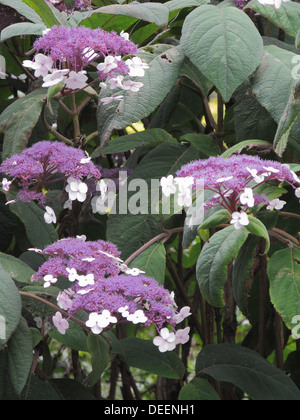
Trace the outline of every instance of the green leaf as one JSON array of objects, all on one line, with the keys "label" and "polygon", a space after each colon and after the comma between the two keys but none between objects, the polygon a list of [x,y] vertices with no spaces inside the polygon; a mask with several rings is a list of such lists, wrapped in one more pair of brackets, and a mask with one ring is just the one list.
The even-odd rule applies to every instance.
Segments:
[{"label": "green leaf", "polygon": [[223,153],[222,156],[223,158],[227,158],[231,156],[233,154],[237,152],[240,153],[243,149],[247,148],[260,147],[270,147],[270,143],[266,141],[262,140],[247,140],[240,142],[230,148]]},{"label": "green leaf", "polygon": [[261,4],[256,0],[254,0],[246,5],[244,10],[251,9],[258,13],[262,16],[266,18],[270,21],[275,25],[284,30],[285,33],[294,37],[295,37],[299,29],[300,13],[300,5],[294,2],[282,3],[280,8],[276,9],[273,7],[265,6]]},{"label": "green leaf", "polygon": [[195,378],[182,388],[179,394],[179,401],[183,400],[190,401],[216,401],[220,400],[219,396],[211,384],[207,380],[200,378]]},{"label": "green leaf", "polygon": [[94,11],[93,14],[102,13],[113,15],[122,15],[132,17],[138,19],[144,20],[149,22],[154,23],[158,26],[166,26],[168,23],[169,13],[169,9],[164,5],[160,3],[130,3],[132,4],[117,5],[113,5],[105,6],[101,8]]},{"label": "green leaf", "polygon": [[92,333],[88,334],[87,342],[88,350],[91,355],[92,359],[92,374],[89,380],[90,387],[91,386],[95,385],[101,377],[102,374],[106,368],[109,362],[109,347],[107,343],[101,336],[97,336]]},{"label": "green leaf", "polygon": [[183,9],[184,8],[195,7],[203,5],[208,3],[208,1],[204,0],[172,0],[165,3],[165,6],[168,7],[169,11],[171,12],[175,10]]},{"label": "green leaf", "polygon": [[39,120],[43,105],[43,101],[47,94],[47,89],[37,89],[24,97],[17,100],[7,107],[0,117],[0,132],[4,133],[4,139],[2,157],[3,160],[13,155],[21,152],[27,145],[33,129]]},{"label": "green leaf", "polygon": [[136,93],[121,91],[124,98],[120,101],[115,101],[108,105],[103,105],[101,99],[111,94],[106,89],[102,89],[100,96],[99,105],[97,112],[97,122],[101,148],[106,146],[114,129],[120,130],[137,121],[148,116],[157,108],[167,95],[175,83],[178,77],[184,57],[179,47],[174,47],[155,57],[149,63],[150,68],[146,70],[143,79],[144,86]]},{"label": "green leaf", "polygon": [[288,139],[292,128],[298,118],[300,111],[300,82],[298,81],[295,85],[293,89],[290,97],[283,114],[280,119],[277,131],[275,136],[273,145],[276,153],[281,157],[286,148],[288,143]]},{"label": "green leaf", "polygon": [[69,323],[70,328],[66,330],[66,332],[63,336],[56,328],[50,329],[49,336],[55,339],[59,342],[74,350],[87,352],[88,350],[87,343],[87,339],[86,335],[82,329],[82,327],[73,321],[70,320]]},{"label": "green leaf", "polygon": [[[107,154],[118,153],[126,151],[140,147],[149,145],[154,146],[158,145],[164,142],[172,142],[177,143],[177,140],[175,139],[164,130],[159,128],[155,128],[149,129],[143,131],[120,137],[111,140],[108,146],[103,149],[103,154]],[[96,155],[93,153],[93,157]]]},{"label": "green leaf", "polygon": [[11,38],[15,36],[32,35],[40,35],[41,37],[43,30],[47,29],[44,23],[35,23],[37,24],[26,22],[20,22],[11,25],[5,28],[1,31],[1,37],[0,39],[1,43],[2,43]]},{"label": "green leaf", "polygon": [[[58,240],[57,232],[52,224],[46,224],[44,218],[44,211],[40,208],[33,202],[26,203],[19,201],[15,203],[9,205],[12,212],[18,216],[20,220],[24,223],[27,235],[33,247],[44,249],[48,245]],[[12,193],[8,193],[9,199],[15,198]]]},{"label": "green leaf", "polygon": [[245,13],[238,9],[231,7],[221,8],[211,5],[206,5],[198,8],[188,15],[183,25],[181,43],[184,52],[206,77],[214,84],[221,94],[225,102],[228,102],[236,88],[243,83],[245,79],[253,73],[260,63],[261,58],[263,54],[263,43],[260,35],[252,21]]},{"label": "green leaf", "polygon": [[121,357],[129,366],[135,367],[160,376],[173,379],[182,379],[185,372],[185,367],[177,355],[173,352],[161,353],[155,345],[150,341],[132,337],[127,339],[119,340],[119,345],[115,348],[113,345],[112,351],[118,353],[120,352],[120,345],[122,350]]},{"label": "green leaf", "polygon": [[15,330],[20,320],[21,314],[21,300],[20,295],[13,281],[0,266],[0,348],[1,350],[7,341],[8,341]]},{"label": "green leaf", "polygon": [[265,51],[260,65],[251,79],[251,84],[253,92],[256,96],[258,101],[266,108],[276,122],[279,123],[283,113],[290,98],[291,93],[295,84],[295,73],[297,69],[298,55],[273,45],[264,47]]},{"label": "green leaf", "polygon": [[259,239],[257,236],[249,236],[246,241],[241,248],[233,266],[233,277],[232,282],[233,288],[233,292],[235,300],[242,313],[247,317],[251,319],[249,312],[248,304],[250,292],[253,284],[254,266],[254,260],[257,250]]},{"label": "green leaf", "polygon": [[34,22],[35,23],[41,23],[42,21],[41,17],[30,7],[27,5],[21,0],[0,0],[0,4],[11,7],[15,10],[20,14],[25,17],[30,21]]},{"label": "green leaf", "polygon": [[196,363],[196,373],[210,376],[217,380],[232,383],[243,391],[253,400],[300,400],[300,391],[292,380],[280,370],[273,366],[257,353],[247,348],[236,345],[226,344],[219,344],[217,345],[206,345],[198,355]]},{"label": "green leaf", "polygon": [[199,229],[210,229],[220,225],[221,224],[227,223],[229,222],[231,218],[231,214],[228,210],[224,209],[221,209],[213,214],[204,221],[199,227]]},{"label": "green leaf", "polygon": [[288,248],[276,252],[272,256],[268,263],[268,275],[270,283],[270,292],[271,300],[276,309],[281,315],[283,320],[289,329],[293,329],[295,325],[293,322],[293,317],[300,314],[300,250],[293,248]]},{"label": "green leaf", "polygon": [[[5,395],[6,388],[8,381],[13,387],[15,392],[19,395],[22,391],[27,381],[30,371],[33,357],[32,352],[32,336],[25,320],[21,318],[15,331],[7,344],[7,346],[4,350],[0,352],[0,370],[2,370],[0,377],[0,400],[4,399],[1,396]],[[3,364],[5,367],[3,370]]]},{"label": "green leaf", "polygon": [[1,252],[0,255],[0,264],[3,270],[13,279],[21,283],[30,283],[31,276],[35,273],[29,266],[19,259],[11,255],[5,254]]},{"label": "green leaf", "polygon": [[265,254],[267,254],[270,248],[270,240],[267,228],[266,227],[260,220],[255,217],[252,216],[248,216],[249,222],[249,223],[246,227],[247,230],[251,233],[257,236],[259,236],[265,239],[266,243],[265,252]]},{"label": "green leaf", "polygon": [[88,389],[76,380],[71,379],[67,378],[62,379],[52,379],[49,381],[61,399],[62,400],[70,401],[91,400],[97,400]]},{"label": "green leaf", "polygon": [[149,277],[153,278],[160,284],[164,284],[165,277],[166,261],[166,252],[165,247],[161,242],[154,244],[148,248],[139,255],[128,265],[132,268],[138,268],[143,271],[145,271],[145,275]]},{"label": "green leaf", "polygon": [[236,258],[241,247],[247,238],[248,234],[247,228],[237,229],[233,226],[229,226],[214,234],[204,246],[197,262],[196,274],[199,286],[205,300],[213,306],[220,307],[224,306],[223,291],[224,286],[227,280],[227,273],[228,265]]},{"label": "green leaf", "polygon": [[300,49],[300,30],[298,30],[295,41],[295,45],[297,49]]},{"label": "green leaf", "polygon": [[46,2],[43,0],[23,0],[23,2],[35,10],[47,27],[50,28],[56,25],[60,26],[60,22],[57,18],[53,12],[54,7],[51,8],[48,2]]},{"label": "green leaf", "polygon": [[199,150],[200,154],[200,157],[204,159],[213,156],[218,156],[220,152],[220,150],[211,136],[203,134],[185,134],[179,139],[182,141],[186,141]]}]

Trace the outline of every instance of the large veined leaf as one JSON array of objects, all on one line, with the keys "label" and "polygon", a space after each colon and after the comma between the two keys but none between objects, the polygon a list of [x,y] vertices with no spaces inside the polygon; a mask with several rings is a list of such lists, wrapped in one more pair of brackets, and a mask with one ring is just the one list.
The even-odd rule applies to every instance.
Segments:
[{"label": "large veined leaf", "polygon": [[281,315],[286,325],[292,330],[295,326],[293,319],[294,317],[300,314],[300,251],[295,248],[288,248],[274,253],[268,263],[268,275],[270,283],[270,292],[271,300],[276,309]]},{"label": "large veined leaf", "polygon": [[239,229],[235,229],[232,225],[215,233],[204,246],[197,262],[197,269],[196,273],[199,286],[205,300],[212,305],[218,307],[224,306],[223,292],[224,286],[227,280],[227,273],[228,265],[236,258],[241,247],[246,240],[249,232],[245,228]]},{"label": "large veined leaf", "polygon": [[300,391],[292,380],[280,370],[273,366],[257,353],[247,348],[236,345],[226,344],[206,345],[198,355],[196,363],[196,374],[201,374],[208,375],[220,381],[228,382],[233,384],[242,390],[253,400],[300,400]]},{"label": "large veined leaf", "polygon": [[184,52],[199,69],[216,87],[220,92],[225,102],[228,102],[236,88],[243,83],[245,79],[255,71],[259,64],[263,53],[263,43],[260,35],[250,18],[243,12],[237,8],[229,7],[221,8],[211,5],[206,5],[199,7],[189,14],[185,21],[183,26],[181,42]]},{"label": "large veined leaf", "polygon": [[11,38],[15,36],[26,35],[40,35],[41,37],[43,30],[47,29],[44,23],[38,23],[36,24],[28,22],[20,22],[9,26],[5,28],[1,31],[1,37],[0,39],[2,43]]},{"label": "large veined leaf", "polygon": [[[253,91],[261,105],[267,109],[275,121],[279,123],[282,116],[289,101],[295,82],[295,72],[297,69],[297,63],[299,63],[299,56],[291,52],[278,47],[274,45],[264,47],[265,51],[260,65],[251,79],[251,84]],[[299,119],[294,125],[293,129],[299,130]]]},{"label": "large veined leaf", "polygon": [[133,3],[120,5],[111,5],[102,7],[92,12],[92,14],[96,14],[101,13],[112,15],[122,15],[131,17],[143,20],[154,23],[158,26],[166,26],[168,23],[169,13],[169,9],[164,5],[160,3],[137,3]]},{"label": "large veined leaf", "polygon": [[263,16],[269,20],[274,24],[285,31],[285,33],[294,37],[295,37],[299,29],[300,13],[300,7],[299,3],[293,2],[282,3],[281,7],[278,10],[271,6],[265,6],[261,4],[256,0],[248,3],[245,9],[249,8],[253,10]]},{"label": "large veined leaf", "polygon": [[179,394],[179,400],[185,400],[189,401],[193,400],[204,401],[214,400],[216,401],[220,400],[219,396],[211,384],[207,380],[200,378],[194,378],[193,380],[184,386],[181,390]]},{"label": "large veined leaf", "polygon": [[40,16],[42,20],[48,28],[50,28],[55,25],[60,25],[60,19],[58,19],[59,13],[57,9],[50,3],[46,2],[43,0],[23,0],[23,3],[27,4],[29,6],[36,11],[36,13]]},{"label": "large veined leaf", "polygon": [[286,148],[288,141],[289,135],[291,131],[293,126],[297,120],[299,116],[300,112],[300,96],[299,92],[300,86],[300,82],[298,82],[293,89],[286,107],[282,116],[279,122],[278,128],[274,140],[274,144],[275,152],[281,157]]},{"label": "large veined leaf", "polygon": [[23,389],[27,381],[30,371],[33,357],[32,348],[32,336],[25,320],[21,318],[15,331],[4,350],[0,352],[0,399],[3,400],[2,396],[5,395],[7,385],[10,383],[18,396]]},{"label": "large veined leaf", "polygon": [[130,267],[138,268],[143,271],[144,271],[146,276],[154,278],[159,284],[164,284],[165,277],[166,261],[166,252],[165,247],[162,243],[158,242],[148,248],[139,255],[131,262]]},{"label": "large veined leaf", "polygon": [[101,101],[102,97],[110,96],[110,91],[102,90],[99,99],[99,105],[97,113],[97,120],[100,142],[100,147],[104,147],[109,141],[111,134],[114,129],[122,129],[135,122],[150,115],[160,104],[167,95],[175,83],[180,72],[182,63],[184,59],[184,55],[178,47],[170,49],[150,60],[149,64],[150,68],[145,71],[145,75],[142,79],[138,78],[145,85],[136,93],[122,91],[123,99],[119,102],[114,102],[108,105],[104,105]]},{"label": "large veined leaf", "polygon": [[166,1],[165,5],[169,10],[170,12],[176,10],[189,7],[196,7],[208,3],[208,1],[204,0],[172,0],[167,2]]},{"label": "large veined leaf", "polygon": [[16,328],[19,322],[21,315],[21,300],[20,295],[13,281],[0,266],[0,349],[2,349],[4,345],[9,339]]},{"label": "large veined leaf", "polygon": [[0,132],[4,132],[4,137],[2,157],[4,159],[9,157],[16,153],[20,153],[26,146],[33,130],[39,119],[42,109],[43,101],[47,94],[47,89],[37,89],[24,97],[19,99],[6,108],[0,117]]},{"label": "large veined leaf", "polygon": [[183,364],[177,355],[173,352],[161,353],[155,345],[150,341],[132,337],[119,341],[117,346],[112,346],[112,352],[119,353],[122,359],[130,366],[145,370],[145,371],[159,375],[168,378],[181,379],[185,373],[185,369]]},{"label": "large veined leaf", "polygon": [[0,0],[0,4],[11,7],[15,10],[21,15],[25,17],[30,21],[34,22],[35,23],[41,23],[42,19],[36,11],[21,0]]},{"label": "large veined leaf", "polygon": [[0,264],[4,271],[13,279],[19,282],[24,283],[30,283],[31,278],[34,273],[34,270],[21,260],[11,255],[3,254],[5,253],[0,252]]},{"label": "large veined leaf", "polygon": [[[10,204],[10,210],[19,217],[19,218],[24,224],[28,238],[33,246],[42,249],[48,245],[54,242],[58,239],[57,233],[53,225],[54,224],[46,224],[44,218],[44,212],[38,205],[33,202],[25,203],[21,201],[17,201],[16,203]],[[9,199],[13,199],[16,197],[12,193],[8,193]]]}]

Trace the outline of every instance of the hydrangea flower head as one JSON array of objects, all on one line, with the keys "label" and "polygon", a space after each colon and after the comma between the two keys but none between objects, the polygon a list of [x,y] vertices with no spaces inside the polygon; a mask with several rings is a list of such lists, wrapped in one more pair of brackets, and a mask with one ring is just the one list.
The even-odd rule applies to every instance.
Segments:
[{"label": "hydrangea flower head", "polygon": [[[96,180],[100,179],[100,173],[96,166],[90,161],[82,161],[86,156],[82,150],[71,147],[59,142],[41,141],[13,156],[3,161],[0,167],[0,172],[4,173],[10,177],[9,186],[13,181],[20,189],[17,199],[27,202],[33,200],[37,200],[43,204],[45,200],[45,196],[43,192],[43,188],[47,188],[47,186],[58,179],[68,179],[70,176],[75,182],[79,184],[76,196],[71,199],[80,198],[88,191],[82,185],[81,179],[87,177],[94,178]],[[9,185],[6,181],[5,188]]]},{"label": "hydrangea flower head", "polygon": [[35,42],[34,46],[39,53],[42,52],[48,57],[52,59],[54,64],[59,63],[58,69],[66,68],[77,73],[84,70],[86,66],[97,58],[111,56],[120,58],[115,64],[114,71],[117,67],[120,73],[124,72],[128,73],[129,69],[121,59],[121,56],[134,55],[138,52],[135,44],[114,32],[109,33],[101,29],[92,29],[85,27],[73,27],[69,28],[61,26],[55,26]]},{"label": "hydrangea flower head", "polygon": [[32,279],[47,282],[47,287],[62,277],[70,280],[70,287],[67,292],[67,296],[58,295],[58,304],[66,307],[70,316],[80,310],[88,311],[89,319],[86,324],[95,334],[99,334],[111,324],[128,321],[134,324],[154,325],[158,332],[167,325],[174,328],[178,322],[190,315],[189,308],[185,308],[178,314],[173,296],[162,286],[157,283],[154,279],[147,277],[140,271],[132,273],[120,258],[120,254],[115,245],[104,241],[88,241],[78,237],[62,239],[45,248],[42,253],[48,256],[47,260],[39,269]]},{"label": "hydrangea flower head", "polygon": [[256,194],[255,189],[262,184],[266,182],[273,181],[286,182],[295,189],[297,185],[300,181],[296,174],[292,172],[288,166],[275,161],[264,160],[257,156],[243,155],[233,155],[229,158],[217,157],[211,157],[205,160],[194,161],[184,166],[178,171],[177,176],[185,178],[192,176],[194,180],[193,189],[197,189],[197,180],[201,180],[204,185],[204,189],[212,192],[211,198],[205,204],[206,208],[210,208],[216,206],[222,206],[232,213],[238,212],[240,205],[244,206],[244,210],[246,210],[260,204],[269,204],[268,199],[262,195]]}]

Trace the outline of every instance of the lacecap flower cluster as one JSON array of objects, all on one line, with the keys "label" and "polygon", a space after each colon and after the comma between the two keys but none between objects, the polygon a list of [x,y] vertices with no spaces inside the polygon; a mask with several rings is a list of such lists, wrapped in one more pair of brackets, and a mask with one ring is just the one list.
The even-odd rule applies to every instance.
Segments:
[{"label": "lacecap flower cluster", "polygon": [[[94,165],[89,156],[82,150],[71,147],[56,141],[41,141],[13,156],[4,160],[0,166],[0,172],[6,174],[11,179],[4,178],[2,181],[2,189],[6,192],[10,190],[12,183],[19,188],[18,195],[14,201],[19,200],[26,202],[37,200],[41,205],[45,205],[46,195],[47,191],[50,185],[61,180],[66,181],[66,190],[69,196],[68,205],[75,200],[82,202],[86,199],[89,188],[85,180],[89,180],[90,183],[96,184],[101,176],[100,170]],[[52,209],[46,206],[45,221],[51,223],[56,221]]]},{"label": "lacecap flower cluster", "polygon": [[[137,46],[129,40],[129,35],[123,31],[119,35],[115,32],[106,32],[100,28],[92,29],[85,27],[71,27],[55,26],[50,29],[45,30],[43,34],[34,44],[37,53],[32,60],[23,60],[23,66],[34,70],[35,77],[43,77],[43,87],[47,88],[62,83],[65,94],[78,90],[84,89],[87,85],[88,77],[86,69],[91,63],[100,61],[96,66],[99,74],[100,88],[110,87],[111,91],[118,88],[127,91],[137,92],[144,85],[140,81],[132,80],[131,77],[142,77],[149,66],[136,56],[138,51]],[[112,96],[101,99],[104,104],[117,100],[121,100],[124,95]],[[125,61],[123,57],[128,57]]]},{"label": "lacecap flower cluster", "polygon": [[191,207],[193,196],[199,185],[207,191],[211,191],[211,196],[205,203],[205,209],[220,206],[228,210],[232,215],[231,223],[237,230],[249,224],[247,211],[257,206],[266,205],[268,210],[280,210],[285,206],[286,202],[277,198],[270,201],[261,193],[257,193],[259,187],[266,182],[275,181],[280,183],[284,182],[294,188],[296,197],[300,199],[300,180],[296,173],[291,170],[289,165],[270,160],[264,160],[257,156],[243,155],[233,155],[229,158],[217,157],[211,157],[208,159],[191,162],[181,168],[177,173],[176,179],[171,175],[161,180],[162,192],[167,197],[178,192],[178,204],[187,207]]},{"label": "lacecap flower cluster", "polygon": [[[173,295],[153,279],[145,276],[143,272],[135,268],[128,268],[120,258],[120,254],[115,245],[104,241],[86,241],[85,236],[60,240],[42,250],[35,249],[33,250],[48,257],[47,261],[42,265],[32,279],[34,281],[42,281],[45,288],[57,283],[61,278],[68,279],[70,287],[60,292],[57,297],[57,304],[63,311],[67,311],[70,316],[83,309],[90,315],[85,325],[95,334],[99,334],[120,322],[129,322],[146,326],[154,325],[159,334],[154,340],[154,344],[163,352],[173,350],[177,344],[183,344],[189,340],[189,328],[175,330],[175,326],[183,321],[190,313],[189,307],[184,307],[178,312]],[[53,318],[53,323],[63,335],[69,327],[68,319],[58,311]]]}]

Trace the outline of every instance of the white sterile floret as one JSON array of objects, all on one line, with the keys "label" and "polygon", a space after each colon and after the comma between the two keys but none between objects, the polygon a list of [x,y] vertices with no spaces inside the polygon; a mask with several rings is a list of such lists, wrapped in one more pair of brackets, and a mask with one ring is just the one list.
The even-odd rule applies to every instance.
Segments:
[{"label": "white sterile floret", "polygon": [[110,78],[107,82],[109,85],[111,90],[113,90],[119,88],[123,89],[122,81],[124,80],[124,76],[120,75],[119,76]]},{"label": "white sterile floret", "polygon": [[71,71],[67,80],[66,81],[66,85],[68,88],[73,90],[78,89],[83,89],[85,86],[88,79],[88,78],[86,75],[86,71],[81,71],[77,73],[75,71]]},{"label": "white sterile floret", "polygon": [[260,183],[264,181],[265,177],[269,176],[268,175],[267,173],[264,173],[260,175],[258,175],[258,171],[255,169],[251,169],[247,167],[246,169],[247,169],[250,174],[251,174],[254,179],[254,180],[256,183]]},{"label": "white sterile floret", "polygon": [[111,323],[115,323],[117,322],[117,318],[113,317],[108,310],[103,310],[102,314],[99,314],[95,312],[93,312],[89,315],[89,319],[86,323],[86,326],[90,328],[94,334],[100,334],[103,330],[104,328],[108,327]]},{"label": "white sterile floret", "polygon": [[47,288],[51,286],[51,284],[55,284],[57,282],[57,278],[50,274],[44,276],[44,288]]},{"label": "white sterile floret", "polygon": [[99,71],[106,74],[107,73],[108,73],[112,70],[118,67],[118,66],[117,62],[119,61],[117,57],[111,56],[107,56],[104,61],[104,63],[97,64],[99,65],[97,67],[98,71]]},{"label": "white sterile floret", "polygon": [[46,211],[44,214],[44,219],[47,224],[56,223],[56,216],[54,211],[51,207],[47,206],[45,207]]},{"label": "white sterile floret", "polygon": [[[142,310],[137,310],[134,314],[130,314],[126,317],[128,322],[129,321],[133,323],[133,324],[144,323],[149,319],[147,318]],[[122,314],[124,317],[124,312]]]},{"label": "white sterile floret", "polygon": [[9,191],[10,186],[12,182],[13,181],[9,181],[5,178],[3,178],[2,183],[2,189],[7,192],[8,191]]},{"label": "white sterile floret", "polygon": [[93,285],[95,284],[94,279],[94,275],[92,274],[89,274],[85,275],[80,275],[77,277],[78,283],[80,287],[85,287],[89,285]]},{"label": "white sterile floret", "polygon": [[190,328],[191,327],[187,327],[184,329],[180,329],[176,331],[175,340],[176,345],[180,344],[184,344],[188,342],[190,338],[189,336]]},{"label": "white sterile floret", "polygon": [[117,101],[121,101],[124,97],[125,96],[120,95],[115,97],[114,96],[102,98],[100,101],[105,105],[107,105],[113,102]]},{"label": "white sterile floret", "polygon": [[55,70],[54,72],[48,75],[43,78],[44,82],[42,86],[42,87],[46,88],[54,86],[63,81],[65,77],[69,72],[69,70]]},{"label": "white sterile floret", "polygon": [[72,301],[67,293],[63,292],[59,292],[59,293],[57,297],[57,304],[59,307],[60,308],[67,311],[67,310],[71,308],[72,304]]},{"label": "white sterile floret", "polygon": [[234,225],[235,229],[241,229],[249,224],[249,219],[247,213],[243,212],[234,212],[232,215],[232,219],[230,223]]},{"label": "white sterile floret", "polygon": [[144,77],[145,73],[145,70],[149,68],[149,65],[141,60],[139,57],[134,57],[134,58],[126,60],[126,64],[129,68],[129,76],[132,77]]},{"label": "white sterile floret", "polygon": [[74,282],[78,277],[77,270],[74,268],[69,269],[67,266],[66,270],[68,273],[68,278],[70,282]]},{"label": "white sterile floret", "polygon": [[140,275],[141,274],[145,274],[145,272],[140,270],[141,269],[135,268],[131,268],[133,269],[127,268],[129,269],[126,269],[125,273],[129,275],[136,276]]},{"label": "white sterile floret", "polygon": [[129,35],[130,34],[126,33],[123,29],[120,34],[120,36],[126,40],[127,42],[129,39]]},{"label": "white sterile floret", "polygon": [[164,177],[160,180],[160,184],[162,188],[162,192],[165,197],[170,197],[171,194],[175,194],[177,189],[176,186],[173,175],[169,175],[168,177]]},{"label": "white sterile floret", "polygon": [[87,195],[88,187],[85,183],[70,176],[67,180],[68,185],[66,187],[66,191],[69,195],[69,199],[72,201],[77,200],[81,202],[85,201]]},{"label": "white sterile floret", "polygon": [[125,318],[129,317],[127,316],[130,315],[130,314],[128,310],[130,308],[126,305],[126,306],[122,307],[121,306],[118,310],[118,312]]},{"label": "white sterile floret", "polygon": [[266,208],[268,209],[266,210],[281,210],[284,206],[286,203],[286,202],[277,198],[269,202],[269,204]]},{"label": "white sterile floret", "polygon": [[170,333],[170,331],[166,328],[162,328],[161,332],[160,330],[160,335],[154,338],[153,343],[155,345],[159,348],[159,351],[163,353],[163,352],[170,351],[174,350],[176,346],[176,337],[174,333]]},{"label": "white sterile floret", "polygon": [[64,318],[63,318],[61,313],[60,312],[56,312],[56,313],[52,318],[53,323],[54,325],[61,334],[64,335],[66,331],[69,327],[69,325],[68,321]]},{"label": "white sterile floret", "polygon": [[50,71],[52,70],[53,64],[53,60],[52,58],[42,54],[37,54],[35,57],[34,61],[28,60],[23,61],[23,66],[27,68],[31,68],[31,69],[35,70],[34,74],[37,78],[41,76],[43,77],[43,78],[47,76]]},{"label": "white sterile floret", "polygon": [[135,82],[131,80],[127,80],[123,83],[122,88],[122,89],[126,91],[137,92],[144,86],[144,84],[140,82]]},{"label": "white sterile floret", "polygon": [[296,189],[295,192],[295,196],[300,199],[300,187]]},{"label": "white sterile floret", "polygon": [[245,188],[244,192],[240,195],[240,201],[242,205],[247,205],[249,208],[254,207],[255,203],[255,198],[254,200],[253,192],[251,188]]},{"label": "white sterile floret", "polygon": [[173,318],[175,320],[176,324],[180,323],[186,318],[191,315],[190,308],[191,307],[185,306],[187,307],[183,307],[178,314],[175,314]]}]

